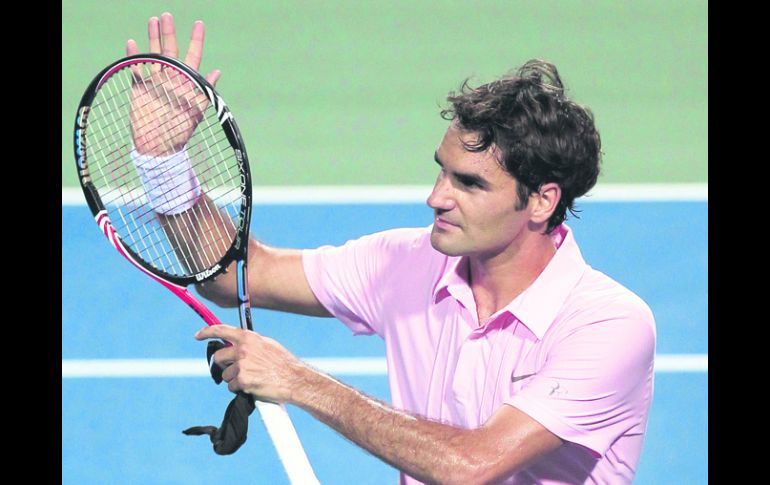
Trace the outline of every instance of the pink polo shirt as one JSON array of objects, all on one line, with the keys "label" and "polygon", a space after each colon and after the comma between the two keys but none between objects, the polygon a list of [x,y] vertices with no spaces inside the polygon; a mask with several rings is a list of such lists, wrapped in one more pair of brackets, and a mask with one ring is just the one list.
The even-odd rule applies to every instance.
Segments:
[{"label": "pink polo shirt", "polygon": [[[362,237],[338,247],[325,246],[303,252],[304,269],[311,288],[327,310],[357,334],[377,334],[385,340],[390,389],[394,407],[449,424],[467,428],[478,428],[502,405],[515,406],[567,442],[563,446],[505,480],[508,484],[604,483],[630,483],[637,468],[653,391],[653,363],[655,348],[655,323],[650,309],[638,296],[584,262],[570,229],[563,223],[552,235],[557,252],[533,284],[480,327],[473,295],[467,281],[467,259],[440,254],[430,244],[430,227],[390,230]],[[401,483],[420,483],[403,474]]]}]

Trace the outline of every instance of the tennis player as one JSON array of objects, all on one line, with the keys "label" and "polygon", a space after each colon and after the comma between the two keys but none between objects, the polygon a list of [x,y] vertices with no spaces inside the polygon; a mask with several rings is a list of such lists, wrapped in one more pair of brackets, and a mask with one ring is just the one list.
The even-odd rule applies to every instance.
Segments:
[{"label": "tennis player", "polygon": [[[438,176],[427,202],[436,215],[430,227],[396,229],[363,236],[340,246],[301,250],[278,249],[250,240],[250,294],[252,306],[338,319],[358,335],[376,334],[385,340],[392,404],[382,403],[304,364],[273,339],[229,326],[206,327],[195,335],[199,340],[221,338],[234,344],[214,354],[231,391],[244,391],[261,399],[299,406],[352,441],[401,471],[401,483],[611,483],[630,483],[634,477],[642,448],[653,391],[655,324],[650,308],[638,296],[587,264],[566,221],[567,211],[574,213],[574,201],[594,187],[600,170],[601,142],[590,110],[567,98],[555,65],[534,59],[502,78],[475,88],[466,85],[448,97],[448,106],[441,114],[449,123],[434,155]],[[234,270],[198,288],[202,295],[222,306],[236,305]],[[168,13],[150,21],[150,45],[176,44],[172,17]]]}]

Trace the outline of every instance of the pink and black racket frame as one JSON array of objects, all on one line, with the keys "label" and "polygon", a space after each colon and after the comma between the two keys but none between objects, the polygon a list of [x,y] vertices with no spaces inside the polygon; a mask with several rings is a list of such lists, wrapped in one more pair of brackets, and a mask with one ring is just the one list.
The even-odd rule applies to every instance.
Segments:
[{"label": "pink and black racket frame", "polygon": [[[100,229],[117,251],[132,264],[182,299],[210,325],[220,324],[220,320],[186,288],[191,284],[198,284],[214,278],[225,271],[232,262],[236,260],[237,282],[237,293],[241,327],[252,331],[247,280],[247,254],[249,227],[251,215],[252,187],[248,158],[240,132],[229,109],[208,81],[197,72],[178,60],[158,54],[139,54],[120,59],[106,67],[94,78],[83,95],[78,108],[74,128],[74,151],[78,175],[86,201]],[[234,241],[221,260],[210,268],[188,277],[173,275],[147,264],[131,248],[124,245],[113,227],[105,207],[93,183],[89,169],[87,133],[89,111],[99,89],[114,74],[127,67],[144,62],[158,63],[178,71],[200,87],[216,110],[219,121],[233,150],[240,169],[241,208]]]}]

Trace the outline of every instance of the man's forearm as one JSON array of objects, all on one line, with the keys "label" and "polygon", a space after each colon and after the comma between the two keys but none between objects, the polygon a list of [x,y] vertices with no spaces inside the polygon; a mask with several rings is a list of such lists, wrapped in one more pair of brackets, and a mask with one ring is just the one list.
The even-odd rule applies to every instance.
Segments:
[{"label": "man's forearm", "polygon": [[[301,258],[301,250],[271,248],[252,238],[249,242],[248,271],[250,302],[252,307],[261,308],[311,316],[330,317],[331,315],[318,301],[310,288],[305,276]],[[196,287],[202,296],[224,307],[237,306],[235,275],[231,272],[220,275],[215,280]]]},{"label": "man's forearm", "polygon": [[275,340],[253,332],[224,325],[206,326],[195,334],[197,340],[217,338],[233,343],[231,347],[222,348],[214,354],[214,361],[225,369],[222,375],[230,391],[243,391],[269,401],[297,405],[356,444],[407,474],[424,482],[439,483],[480,484],[502,479],[562,445],[563,441],[538,422],[514,407],[506,405],[499,406],[481,426],[473,429],[464,429],[413,416],[396,410],[351,388],[304,364]]},{"label": "man's forearm", "polygon": [[210,267],[222,258],[232,243],[236,231],[235,224],[227,213],[219,209],[211,199],[204,195],[199,198],[195,205],[186,211],[175,215],[167,215],[158,213],[157,217],[172,247],[184,269],[189,274],[193,274]]},{"label": "man's forearm", "polygon": [[485,481],[484,476],[493,467],[487,457],[503,454],[501,450],[484,449],[483,441],[479,438],[484,431],[463,429],[419,418],[400,412],[329,377],[311,370],[303,370],[293,393],[291,403],[299,406],[355,443],[386,462],[415,478],[428,483],[481,483]]}]

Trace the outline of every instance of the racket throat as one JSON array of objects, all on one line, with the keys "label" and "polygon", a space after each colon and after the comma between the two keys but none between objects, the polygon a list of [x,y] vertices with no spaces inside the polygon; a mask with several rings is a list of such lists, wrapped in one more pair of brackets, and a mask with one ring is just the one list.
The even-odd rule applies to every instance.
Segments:
[{"label": "racket throat", "polygon": [[238,303],[241,328],[248,330],[253,330],[250,308],[249,294],[248,289],[248,271],[246,261],[246,256],[245,253],[243,259],[237,261],[236,268],[237,292]]}]

